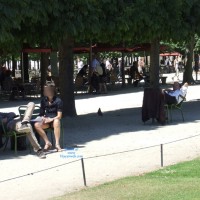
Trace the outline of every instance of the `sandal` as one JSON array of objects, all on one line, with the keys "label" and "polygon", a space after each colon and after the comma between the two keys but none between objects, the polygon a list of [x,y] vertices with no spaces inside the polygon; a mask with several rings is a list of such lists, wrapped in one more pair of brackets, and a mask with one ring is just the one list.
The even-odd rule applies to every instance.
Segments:
[{"label": "sandal", "polygon": [[62,150],[59,144],[57,144],[56,143],[55,148],[57,151],[57,152],[61,152]]},{"label": "sandal", "polygon": [[43,151],[46,152],[52,148],[52,144],[49,142],[50,143],[46,143]]}]

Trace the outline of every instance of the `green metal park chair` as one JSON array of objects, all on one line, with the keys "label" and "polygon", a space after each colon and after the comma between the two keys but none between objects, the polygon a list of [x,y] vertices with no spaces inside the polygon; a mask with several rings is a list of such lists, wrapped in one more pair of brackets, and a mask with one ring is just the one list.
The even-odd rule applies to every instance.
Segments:
[{"label": "green metal park chair", "polygon": [[[47,128],[46,130],[45,128],[45,132],[48,134],[49,133],[51,137],[51,142],[53,146],[54,144],[54,129],[52,128]],[[61,146],[63,149],[64,145],[64,138],[63,125],[62,118],[60,121],[61,125],[60,129],[61,133]],[[35,108],[32,115],[32,119],[34,119],[39,116],[40,112],[40,106],[35,106]],[[21,106],[17,109],[19,110],[20,117],[23,118],[23,116],[26,110],[27,106]],[[40,136],[39,138],[37,133],[36,136],[39,142],[40,142]]]},{"label": "green metal park chair", "polygon": [[[8,130],[4,123],[1,120],[1,124],[3,133],[2,137],[6,138],[5,139],[3,146],[4,144],[4,150],[5,150],[8,144],[10,138],[13,137],[14,137],[14,149],[16,155],[17,153],[17,151],[18,147],[17,149],[18,141],[17,143],[18,138],[22,137],[26,137],[27,133],[20,133],[14,130]],[[20,118],[22,119],[24,115],[27,108],[27,106],[19,106],[18,110],[19,112]],[[32,119],[36,118],[39,114],[40,107],[39,106],[35,106],[35,108],[33,112]],[[31,153],[31,148],[29,144],[30,151]]]},{"label": "green metal park chair", "polygon": [[178,99],[181,99],[180,103],[178,100],[179,103],[175,104],[172,104],[168,105],[170,104],[165,104],[166,113],[167,115],[168,121],[170,120],[172,123],[172,110],[176,110],[180,111],[182,118],[183,122],[185,121],[182,109],[182,105],[186,98],[186,94],[185,96],[179,95]]},{"label": "green metal park chair", "polygon": [[[13,137],[14,137],[14,150],[16,155],[17,153],[17,139],[21,137],[26,137],[27,133],[20,133],[14,130],[8,130],[4,123],[1,120],[0,123],[2,127],[2,138],[5,138],[5,141],[3,142],[4,150],[3,148],[4,152],[8,144],[10,138]],[[27,106],[19,106],[18,110],[20,115],[21,120],[22,119],[25,113]],[[61,147],[64,148],[64,139],[63,122],[61,118],[61,120]],[[35,108],[33,112],[32,119],[34,119],[38,116],[40,112],[40,108],[39,106],[35,106]],[[53,141],[54,135],[53,137],[54,130],[53,128],[49,128],[44,130],[46,131],[44,132],[52,134],[51,135],[51,141],[53,145]],[[31,153],[31,148],[29,143],[29,148]]]},{"label": "green metal park chair", "polygon": [[17,153],[17,139],[21,137],[24,137],[28,134],[26,133],[20,133],[14,130],[8,130],[4,123],[1,121],[2,130],[3,132],[2,137],[5,138],[5,141],[3,145],[4,145],[4,152],[8,144],[10,138],[13,137],[14,137],[14,150],[16,155]]}]

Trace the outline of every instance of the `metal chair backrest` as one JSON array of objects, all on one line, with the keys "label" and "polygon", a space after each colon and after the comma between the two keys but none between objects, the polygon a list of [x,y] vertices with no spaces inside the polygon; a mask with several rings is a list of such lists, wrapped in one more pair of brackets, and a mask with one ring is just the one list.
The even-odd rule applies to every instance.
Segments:
[{"label": "metal chair backrest", "polygon": [[[32,116],[32,119],[34,119],[39,116],[40,112],[40,106],[35,106]],[[25,114],[27,107],[28,106],[19,106],[18,110],[20,115],[20,118],[23,118],[24,114]]]},{"label": "metal chair backrest", "polygon": [[[181,106],[185,99],[186,99],[186,95],[188,94],[183,95],[185,96],[179,95],[178,98],[178,104],[177,102],[176,106]],[[180,101],[179,103],[179,99],[183,99]]]}]

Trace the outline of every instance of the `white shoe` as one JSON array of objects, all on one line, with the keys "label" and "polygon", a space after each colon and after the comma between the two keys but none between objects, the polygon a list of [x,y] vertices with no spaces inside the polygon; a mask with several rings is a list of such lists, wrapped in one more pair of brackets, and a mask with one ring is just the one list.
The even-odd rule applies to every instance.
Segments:
[{"label": "white shoe", "polygon": [[20,128],[19,127],[18,132],[23,133],[27,133],[31,132],[31,131],[30,127],[26,124],[22,124]]}]

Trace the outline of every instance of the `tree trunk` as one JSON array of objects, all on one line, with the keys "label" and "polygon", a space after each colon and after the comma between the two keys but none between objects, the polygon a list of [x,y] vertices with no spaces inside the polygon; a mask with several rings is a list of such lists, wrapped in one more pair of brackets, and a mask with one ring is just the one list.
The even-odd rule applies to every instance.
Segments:
[{"label": "tree trunk", "polygon": [[57,64],[58,60],[57,56],[57,52],[53,52],[50,54],[50,58],[51,70],[51,75],[57,77],[58,77],[59,73],[58,75],[58,69]]},{"label": "tree trunk", "polygon": [[14,56],[12,56],[12,76],[15,77],[15,71],[17,68],[17,62]]},{"label": "tree trunk", "polygon": [[[125,64],[124,55],[124,51],[122,51],[122,64],[121,69],[122,83],[122,88],[125,87]],[[123,48],[125,48],[125,43],[123,40]]]},{"label": "tree trunk", "polygon": [[41,61],[37,60],[37,68],[39,71],[41,67],[40,66],[40,62]]},{"label": "tree trunk", "polygon": [[28,57],[28,53],[24,52],[23,53],[23,61],[22,59],[23,64],[23,68],[22,71],[23,69],[24,82],[29,82],[29,64]]},{"label": "tree trunk", "polygon": [[192,76],[193,68],[192,70],[192,65],[194,53],[193,53],[195,45],[195,40],[194,36],[192,36],[186,48],[187,48],[186,50],[187,56],[187,60],[184,70],[185,68],[183,78],[183,83],[187,82],[190,83],[194,82],[194,80]]},{"label": "tree trunk", "polygon": [[73,39],[69,37],[67,37],[61,42],[59,52],[59,72],[60,84],[60,88],[61,98],[63,102],[63,112],[64,116],[76,116],[75,100],[74,93],[74,77],[73,79],[74,72],[73,53],[73,49],[74,43]]},{"label": "tree trunk", "polygon": [[7,65],[9,71],[10,69],[10,62],[9,57],[6,62],[7,62]]},{"label": "tree trunk", "polygon": [[194,54],[194,58],[195,64],[194,65],[194,69],[196,76],[196,82],[198,80],[198,76],[199,66],[199,54],[197,53]]},{"label": "tree trunk", "polygon": [[159,88],[159,41],[158,39],[154,39],[151,43],[150,62],[150,86],[153,88]]},{"label": "tree trunk", "polygon": [[46,83],[46,73],[49,63],[49,53],[41,53],[41,96],[43,96],[43,88]]}]

